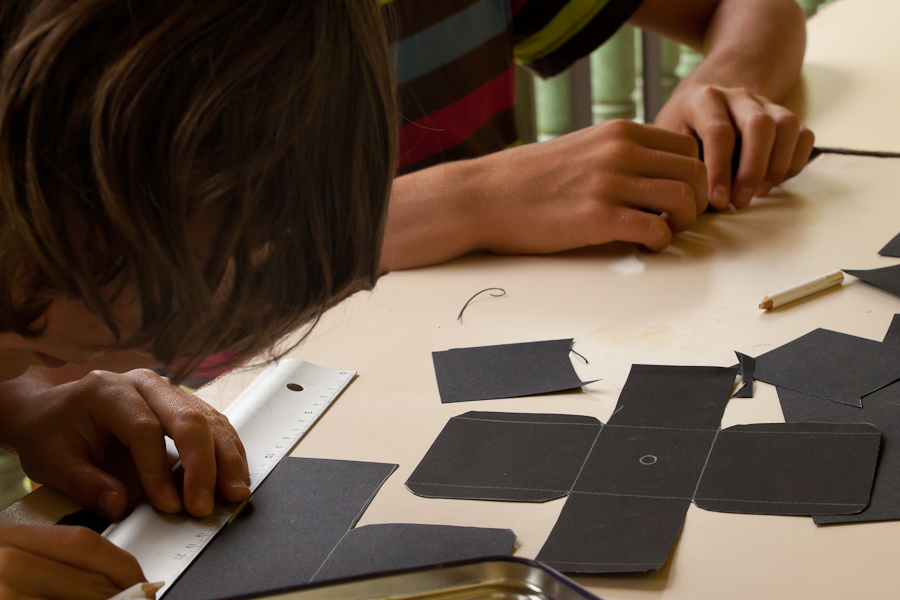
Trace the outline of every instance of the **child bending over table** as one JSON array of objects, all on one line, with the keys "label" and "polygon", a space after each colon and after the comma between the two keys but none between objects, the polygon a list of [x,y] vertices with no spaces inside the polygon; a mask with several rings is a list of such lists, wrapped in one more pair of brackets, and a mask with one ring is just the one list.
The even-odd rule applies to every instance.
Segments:
[{"label": "child bending over table", "polygon": [[[0,382],[0,447],[17,454],[27,475],[111,519],[126,512],[131,489],[105,469],[111,458],[126,456],[146,497],[161,511],[209,515],[216,495],[231,503],[248,498],[248,469],[242,443],[225,417],[174,384],[211,355],[224,352],[232,365],[253,357],[348,295],[374,285],[395,158],[396,112],[384,30],[375,0],[1,0],[0,5]],[[145,579],[136,560],[98,535],[80,528],[0,525],[0,599],[51,598],[106,598]],[[171,381],[142,368],[121,374],[98,370],[74,382],[53,386],[39,371],[76,363],[98,364],[127,352],[151,364],[177,364]],[[165,436],[174,439],[184,467],[183,492],[176,487],[165,451]]]}]

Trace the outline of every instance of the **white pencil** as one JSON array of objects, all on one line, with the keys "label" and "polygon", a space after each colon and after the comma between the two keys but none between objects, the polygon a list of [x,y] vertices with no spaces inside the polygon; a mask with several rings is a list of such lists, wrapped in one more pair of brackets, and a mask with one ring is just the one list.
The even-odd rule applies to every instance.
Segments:
[{"label": "white pencil", "polygon": [[138,583],[108,599],[111,600],[153,600],[156,596],[156,592],[164,586],[165,582],[149,583]]},{"label": "white pencil", "polygon": [[828,288],[840,285],[844,279],[844,274],[840,271],[835,271],[765,297],[759,304],[759,309],[771,309],[797,300]]}]

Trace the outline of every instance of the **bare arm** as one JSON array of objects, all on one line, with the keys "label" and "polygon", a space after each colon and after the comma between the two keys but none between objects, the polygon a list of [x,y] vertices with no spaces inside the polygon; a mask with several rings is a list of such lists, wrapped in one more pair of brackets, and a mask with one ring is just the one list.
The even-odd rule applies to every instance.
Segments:
[{"label": "bare arm", "polygon": [[484,181],[490,168],[482,159],[448,163],[396,178],[393,184],[381,259],[381,272],[440,263],[481,248],[474,216],[483,197]]},{"label": "bare arm", "polygon": [[382,256],[382,270],[411,268],[445,261],[477,249],[502,254],[544,254],[620,240],[638,243],[656,251],[667,247],[674,233],[689,229],[707,206],[706,171],[698,156],[697,143],[688,136],[625,121],[611,121],[543,143],[520,146],[477,159],[444,164],[398,178],[394,183]]},{"label": "bare arm", "polygon": [[679,87],[687,87],[699,84],[712,84],[730,87],[741,87],[774,101],[780,100],[796,81],[799,75],[805,50],[806,39],[804,15],[795,0],[681,0],[674,2],[667,0],[645,0],[630,22],[635,25],[655,32],[690,46],[706,54],[706,59]]},{"label": "bare arm", "polygon": [[[656,121],[657,126],[679,134],[685,138],[666,138],[662,129],[618,122],[604,123],[548,142],[518,147],[481,158],[437,166],[395,179],[382,255],[382,271],[440,263],[474,250],[526,254],[547,253],[618,240],[636,242],[655,251],[666,247],[675,233],[692,227],[698,213],[707,207],[746,206],[751,198],[799,172],[807,161],[814,139],[795,116],[772,102],[788,90],[798,75],[805,46],[804,17],[793,0],[646,0],[631,22],[705,50],[708,58],[681,84]],[[740,169],[732,182],[731,157],[739,135],[743,144]],[[705,166],[698,162],[696,145],[684,143],[687,136],[703,144]],[[698,173],[706,185],[697,184]]]}]

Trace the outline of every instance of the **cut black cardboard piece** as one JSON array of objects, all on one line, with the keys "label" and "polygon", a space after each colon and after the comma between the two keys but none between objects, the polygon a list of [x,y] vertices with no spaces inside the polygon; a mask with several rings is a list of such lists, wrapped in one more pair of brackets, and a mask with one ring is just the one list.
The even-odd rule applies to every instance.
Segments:
[{"label": "cut black cardboard piece", "polygon": [[443,403],[519,397],[574,389],[592,382],[584,382],[576,375],[569,356],[574,341],[566,339],[469,348],[462,348],[432,353],[433,360],[440,396]]},{"label": "cut black cardboard piece", "polygon": [[821,525],[829,524],[883,521],[900,519],[900,382],[896,382],[865,397],[862,409],[823,401],[818,398],[778,387],[778,394],[785,420],[789,422],[810,421],[829,423],[870,423],[882,432],[881,450],[870,501],[866,509],[856,515],[814,516],[815,523]]},{"label": "cut black cardboard piece", "polygon": [[568,415],[503,413],[471,411],[451,418],[407,481],[405,486],[416,495],[439,498],[541,502],[568,495],[589,450],[601,431],[602,423],[593,417]]},{"label": "cut black cardboard piece", "polygon": [[900,234],[898,234],[887,243],[884,247],[879,250],[878,254],[884,256],[900,258]]},{"label": "cut black cardboard piece", "polygon": [[[490,554],[511,552],[516,537],[508,530],[391,524],[357,533],[352,528],[396,465],[348,461],[287,457],[280,462],[235,520],[223,529],[165,596],[166,600],[179,599],[201,600],[253,593],[325,580],[330,572],[346,576],[371,572],[375,569],[393,570],[453,559],[482,557]],[[353,556],[361,546],[373,554],[368,560],[349,564],[340,559],[328,566],[330,556]],[[414,556],[408,550],[414,547],[421,549],[421,554]],[[349,547],[340,549],[346,539]]]},{"label": "cut black cardboard piece", "polygon": [[752,398],[754,393],[755,369],[755,358],[751,357],[739,352],[735,352],[739,362],[739,366],[740,382],[736,391],[732,394],[732,398]]},{"label": "cut black cardboard piece", "polygon": [[166,600],[200,600],[245,594],[310,582],[337,544],[360,517],[378,490],[398,465],[349,461],[288,458],[281,460],[236,519],[222,530],[165,596]]},{"label": "cut black cardboard piece", "polygon": [[900,296],[900,265],[892,266],[868,270],[859,270],[841,269],[846,273],[858,278],[868,284],[872,285],[896,296]]},{"label": "cut black cardboard piece", "polygon": [[872,392],[900,379],[900,346],[880,342],[823,329],[817,329],[797,339],[756,358],[755,378],[770,384],[856,407],[862,406],[861,398]]},{"label": "cut black cardboard piece", "polygon": [[699,508],[721,512],[786,515],[827,515],[860,513],[869,503],[882,434],[875,426],[867,424],[789,423],[771,423],[733,426],[718,432],[694,496],[694,502]]}]

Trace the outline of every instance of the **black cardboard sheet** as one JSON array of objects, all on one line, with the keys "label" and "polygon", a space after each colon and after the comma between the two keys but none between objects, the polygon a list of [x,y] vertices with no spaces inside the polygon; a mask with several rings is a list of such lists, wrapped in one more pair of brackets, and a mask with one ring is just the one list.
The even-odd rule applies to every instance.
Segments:
[{"label": "black cardboard sheet", "polygon": [[866,424],[792,423],[770,423],[735,426],[719,431],[697,487],[694,502],[698,507],[712,511],[757,514],[795,515],[829,515],[858,513],[868,506],[882,434],[875,426]]},{"label": "black cardboard sheet", "polygon": [[540,502],[564,496],[570,491],[586,456],[601,430],[602,424],[593,417],[566,415],[541,414],[497,413],[473,411],[451,418],[406,483],[406,487],[415,494],[426,497]]},{"label": "black cardboard sheet", "polygon": [[461,348],[432,353],[437,382],[442,403],[520,397],[574,389],[592,382],[583,382],[576,374],[569,357],[574,339],[555,340],[469,348]]},{"label": "black cardboard sheet", "polygon": [[755,378],[770,384],[841,403],[858,407],[862,405],[861,398],[872,392],[900,379],[900,347],[824,329],[817,329],[797,339],[756,358]]},{"label": "black cardboard sheet", "polygon": [[882,432],[880,457],[868,508],[857,514],[814,517],[815,524],[827,524],[900,520],[900,383],[895,383],[865,397],[862,409],[823,401],[818,398],[778,387],[778,393],[785,419],[789,422],[810,421],[829,423],[871,423]]},{"label": "black cardboard sheet", "polygon": [[878,254],[884,256],[900,258],[900,233],[893,238],[880,250],[879,250]]},{"label": "black cardboard sheet", "polygon": [[114,521],[99,515],[88,509],[83,509],[76,512],[63,516],[60,520],[56,522],[56,525],[73,526],[79,526],[87,528],[101,535]]},{"label": "black cardboard sheet", "polygon": [[739,352],[735,352],[739,361],[739,367],[740,383],[736,391],[732,394],[732,398],[752,398],[754,393],[755,369],[755,358],[746,355]]},{"label": "black cardboard sheet", "polygon": [[236,519],[222,530],[165,596],[166,600],[200,600],[248,594],[276,588],[300,585],[310,582],[335,547],[360,517],[378,490],[398,465],[360,462],[286,457],[281,460]]},{"label": "black cardboard sheet", "polygon": [[900,296],[900,265],[892,266],[869,270],[857,270],[841,269],[846,273],[858,278],[866,283],[870,284],[896,296]]},{"label": "black cardboard sheet", "polygon": [[513,551],[516,541],[516,535],[509,529],[497,529],[433,525],[401,524],[378,524],[364,526],[350,530],[314,577],[315,582],[386,571],[441,564],[459,560],[509,555]]}]

